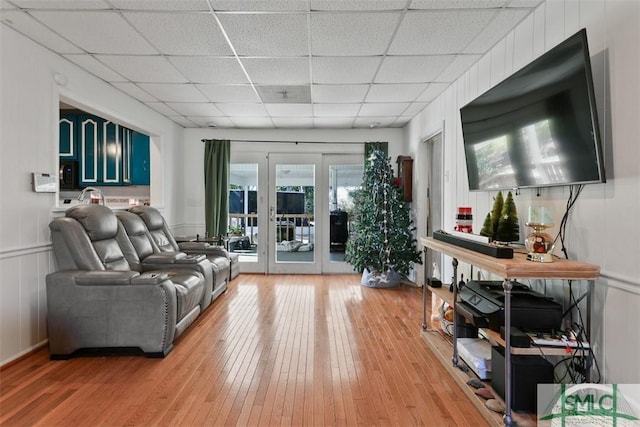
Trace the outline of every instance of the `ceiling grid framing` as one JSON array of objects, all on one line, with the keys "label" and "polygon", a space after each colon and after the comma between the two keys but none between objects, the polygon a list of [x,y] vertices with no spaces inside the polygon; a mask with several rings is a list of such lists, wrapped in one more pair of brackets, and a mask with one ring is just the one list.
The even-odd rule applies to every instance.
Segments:
[{"label": "ceiling grid framing", "polygon": [[[274,128],[348,128],[402,127],[541,4],[542,0],[154,0],[3,0],[0,4],[0,23],[12,28],[185,127]],[[266,99],[269,91],[281,94],[284,99]],[[295,98],[302,87],[306,93]]]}]

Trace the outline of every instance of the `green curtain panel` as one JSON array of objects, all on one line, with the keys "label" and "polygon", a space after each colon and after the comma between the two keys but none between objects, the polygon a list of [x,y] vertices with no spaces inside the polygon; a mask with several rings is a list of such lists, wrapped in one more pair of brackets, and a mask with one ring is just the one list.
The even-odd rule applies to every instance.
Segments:
[{"label": "green curtain panel", "polygon": [[205,144],[204,167],[205,191],[205,217],[206,231],[208,235],[213,237],[227,234],[228,222],[228,188],[230,176],[230,140],[217,140],[202,140]]}]

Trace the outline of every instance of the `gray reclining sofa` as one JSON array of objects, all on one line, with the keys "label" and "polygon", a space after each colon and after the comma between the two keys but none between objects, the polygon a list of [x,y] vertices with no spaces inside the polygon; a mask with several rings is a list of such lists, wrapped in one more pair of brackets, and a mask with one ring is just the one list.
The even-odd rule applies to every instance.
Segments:
[{"label": "gray reclining sofa", "polygon": [[164,357],[172,350],[174,340],[188,328],[217,295],[226,290],[226,279],[221,290],[214,287],[214,265],[203,255],[190,255],[183,252],[160,251],[153,246],[149,231],[140,227],[142,222],[130,217],[125,220],[131,231],[130,237],[123,223],[110,208],[99,205],[79,205],[67,210],[64,217],[53,219],[49,225],[58,271],[46,276],[47,307],[47,324],[51,359],[65,359],[82,350],[90,350],[108,353],[117,350],[138,350],[150,357]]},{"label": "gray reclining sofa", "polygon": [[178,244],[172,234],[159,211],[153,207],[147,206],[136,206],[128,210],[138,215],[142,218],[151,234],[159,247],[161,251],[181,251],[190,254],[204,254],[216,265],[220,273],[217,277],[216,283],[221,282],[224,280],[230,281],[239,275],[239,254],[229,252],[223,247],[210,245],[204,242],[183,242]]}]

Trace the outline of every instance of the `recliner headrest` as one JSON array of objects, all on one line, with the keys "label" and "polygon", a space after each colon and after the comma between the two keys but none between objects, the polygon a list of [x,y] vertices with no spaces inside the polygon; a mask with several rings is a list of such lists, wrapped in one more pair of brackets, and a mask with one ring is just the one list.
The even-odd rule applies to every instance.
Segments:
[{"label": "recliner headrest", "polygon": [[129,209],[129,212],[133,212],[141,217],[149,230],[161,229],[164,225],[164,219],[158,210],[152,207],[146,206],[137,206]]},{"label": "recliner headrest", "polygon": [[123,225],[127,235],[132,236],[142,235],[147,232],[147,228],[142,218],[135,214],[131,212],[125,211],[120,211],[116,213],[117,217]]},{"label": "recliner headrest", "polygon": [[117,219],[113,211],[109,208],[102,205],[85,204],[72,207],[65,212],[65,216],[77,220],[84,228],[92,241],[102,240],[115,237],[117,233],[118,225]]}]

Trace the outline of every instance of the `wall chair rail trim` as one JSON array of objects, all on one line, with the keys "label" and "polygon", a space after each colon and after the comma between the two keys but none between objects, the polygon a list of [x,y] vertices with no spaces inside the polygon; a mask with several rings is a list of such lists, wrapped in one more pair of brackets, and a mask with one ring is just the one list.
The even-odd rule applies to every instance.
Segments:
[{"label": "wall chair rail trim", "polygon": [[47,243],[13,248],[0,249],[0,260],[19,257],[40,253],[52,251],[52,242]]}]

